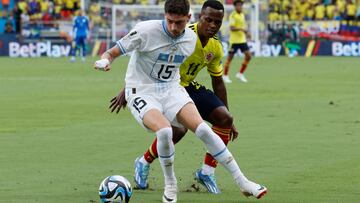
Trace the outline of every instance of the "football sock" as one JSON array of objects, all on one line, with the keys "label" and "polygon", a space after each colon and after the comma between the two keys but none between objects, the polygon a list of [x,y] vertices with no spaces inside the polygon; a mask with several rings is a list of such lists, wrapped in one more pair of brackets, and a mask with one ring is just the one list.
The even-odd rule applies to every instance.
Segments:
[{"label": "football sock", "polygon": [[210,166],[206,164],[203,164],[202,168],[201,172],[202,170],[202,174],[206,175],[210,175],[215,173],[215,167]]},{"label": "football sock", "polygon": [[226,168],[226,170],[230,172],[237,184],[238,183],[241,187],[247,180],[247,179],[241,171],[238,165],[234,159],[232,155],[223,142],[211,129],[205,122],[204,122],[199,125],[195,131],[196,136],[201,140],[202,140],[207,147],[208,151],[212,154],[215,159]]},{"label": "football sock", "polygon": [[175,150],[174,145],[172,141],[172,129],[169,127],[165,128],[162,128],[156,132],[157,140],[157,149],[159,157],[159,161],[164,174],[165,180],[165,184],[168,184],[176,182],[176,178],[174,172],[174,158]]},{"label": "football sock", "polygon": [[144,156],[142,156],[139,160],[140,162],[146,165],[147,165],[151,164],[146,160]]},{"label": "football sock", "polygon": [[[158,158],[157,145],[157,139],[156,137],[152,144],[143,155],[143,156],[147,163],[151,164],[154,160]],[[176,144],[179,140],[180,139],[174,140],[173,138],[173,143]]]},{"label": "football sock", "polygon": [[242,64],[240,71],[240,72],[242,75],[245,71],[247,67],[248,63],[248,61],[244,61]]},{"label": "football sock", "polygon": [[[231,128],[225,128],[214,126],[212,128],[213,132],[215,132],[221,139],[224,143],[226,146],[230,140]],[[210,153],[206,153],[204,160],[204,165],[207,165],[216,168],[217,166],[217,162],[212,156]]]},{"label": "football sock", "polygon": [[226,60],[224,67],[224,75],[228,75],[230,65],[230,61],[228,60]]},{"label": "football sock", "polygon": [[144,154],[143,156],[146,161],[150,164],[157,158],[158,158],[157,147],[157,139],[155,139],[152,144]]}]

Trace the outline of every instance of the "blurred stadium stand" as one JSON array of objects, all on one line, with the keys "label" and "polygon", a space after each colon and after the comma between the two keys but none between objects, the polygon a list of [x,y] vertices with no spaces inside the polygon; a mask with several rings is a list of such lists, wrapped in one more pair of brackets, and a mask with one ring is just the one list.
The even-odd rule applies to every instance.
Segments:
[{"label": "blurred stadium stand", "polygon": [[[44,40],[49,40],[54,43],[70,43],[72,38],[72,20],[76,13],[80,8],[84,8],[91,23],[91,41],[93,45],[97,41],[109,41],[111,38],[112,5],[117,4],[131,5],[136,4],[145,6],[150,5],[163,5],[166,0],[59,0],[0,0],[0,35],[16,35],[19,42],[28,43]],[[360,0],[259,0],[259,10],[261,17],[259,23],[260,37],[262,43],[275,44],[283,44],[291,41],[300,43],[303,40],[321,40],[360,41]],[[141,16],[136,11],[128,13],[133,19],[146,20],[152,17],[148,16]],[[190,0],[192,4],[196,4],[200,5],[206,0]],[[227,4],[232,4],[232,0],[222,0]],[[253,5],[251,0],[246,0],[246,3]],[[225,20],[224,25],[228,25]],[[222,39],[226,40],[226,36]]]}]

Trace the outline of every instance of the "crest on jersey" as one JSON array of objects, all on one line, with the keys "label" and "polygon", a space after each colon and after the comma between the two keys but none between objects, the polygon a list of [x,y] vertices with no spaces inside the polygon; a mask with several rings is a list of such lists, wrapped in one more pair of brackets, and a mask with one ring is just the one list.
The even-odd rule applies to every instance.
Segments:
[{"label": "crest on jersey", "polygon": [[214,54],[211,52],[210,52],[206,54],[206,61],[208,62],[210,61],[214,58]]},{"label": "crest on jersey", "polygon": [[132,38],[138,35],[138,32],[135,30],[131,32],[127,35],[126,36],[126,37],[131,39]]}]

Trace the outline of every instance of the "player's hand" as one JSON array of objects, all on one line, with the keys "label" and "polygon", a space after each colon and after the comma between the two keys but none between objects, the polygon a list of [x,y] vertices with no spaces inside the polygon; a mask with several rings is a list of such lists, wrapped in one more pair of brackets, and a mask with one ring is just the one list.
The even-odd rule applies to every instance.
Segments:
[{"label": "player's hand", "polygon": [[238,132],[234,124],[233,124],[231,128],[231,133],[230,134],[232,142],[233,141],[237,138],[239,133]]},{"label": "player's hand", "polygon": [[112,98],[110,102],[111,102],[111,106],[110,104],[109,109],[111,109],[111,112],[114,112],[116,109],[116,113],[118,113],[122,107],[124,110],[127,104],[127,101],[125,99],[125,90],[123,89],[116,97]]},{"label": "player's hand", "polygon": [[105,58],[106,59],[103,59],[95,61],[94,66],[95,69],[98,70],[105,71],[109,71],[110,69],[110,62],[109,60]]}]

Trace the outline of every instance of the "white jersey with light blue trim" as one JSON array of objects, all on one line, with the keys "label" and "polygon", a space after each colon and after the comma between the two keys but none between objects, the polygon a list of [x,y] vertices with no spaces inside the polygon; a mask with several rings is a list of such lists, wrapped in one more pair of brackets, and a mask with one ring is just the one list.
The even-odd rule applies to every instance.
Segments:
[{"label": "white jersey with light blue trim", "polygon": [[126,53],[132,52],[132,54],[128,65],[125,79],[126,87],[137,87],[141,89],[153,89],[159,91],[159,89],[168,88],[172,86],[171,84],[179,84],[180,80],[179,67],[194,51],[197,38],[196,34],[190,29],[186,28],[183,34],[175,39],[171,37],[166,28],[166,22],[162,20],[151,20],[138,23],[129,33],[117,42],[117,44],[123,54]]}]

